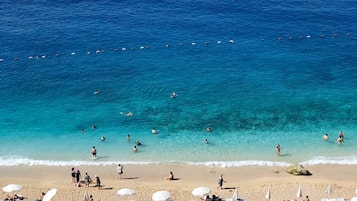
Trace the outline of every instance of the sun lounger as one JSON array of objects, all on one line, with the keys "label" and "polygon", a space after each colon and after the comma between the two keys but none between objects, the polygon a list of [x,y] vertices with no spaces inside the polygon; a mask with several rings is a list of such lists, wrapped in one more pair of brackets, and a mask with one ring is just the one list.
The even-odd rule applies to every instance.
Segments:
[{"label": "sun lounger", "polygon": [[330,198],[328,199],[324,198],[326,199],[321,199],[321,201],[345,201],[345,199],[343,198]]}]

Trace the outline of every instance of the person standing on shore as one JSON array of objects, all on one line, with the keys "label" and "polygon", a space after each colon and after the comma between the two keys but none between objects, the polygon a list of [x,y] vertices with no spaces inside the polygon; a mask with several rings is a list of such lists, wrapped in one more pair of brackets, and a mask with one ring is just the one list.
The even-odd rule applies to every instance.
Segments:
[{"label": "person standing on shore", "polygon": [[121,178],[122,173],[123,175],[123,166],[120,164],[118,164],[117,171],[119,181]]},{"label": "person standing on shore", "polygon": [[76,183],[78,183],[79,182],[81,178],[81,174],[79,168],[76,173]]},{"label": "person standing on shore", "polygon": [[76,179],[76,172],[74,167],[72,167],[71,171],[72,183],[75,183]]},{"label": "person standing on shore", "polygon": [[87,188],[88,186],[89,188],[89,184],[91,183],[91,178],[86,171],[85,175],[85,179],[84,177]]}]

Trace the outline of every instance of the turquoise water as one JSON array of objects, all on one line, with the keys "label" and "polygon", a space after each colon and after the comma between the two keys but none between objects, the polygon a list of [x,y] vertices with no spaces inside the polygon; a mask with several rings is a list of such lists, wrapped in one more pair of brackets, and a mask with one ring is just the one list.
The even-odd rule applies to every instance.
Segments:
[{"label": "turquoise water", "polygon": [[[326,163],[357,164],[356,135],[357,84],[356,5],[355,1],[306,3],[302,6],[299,1],[253,2],[245,3],[211,1],[205,2],[89,2],[65,1],[52,4],[43,2],[20,3],[6,2],[0,5],[2,31],[0,35],[0,97],[0,143],[0,165],[51,165],[140,163],[183,163],[226,166],[255,165],[287,165],[291,163],[319,164]],[[345,132],[345,144],[334,143],[341,129]],[[136,138],[143,143],[136,154],[131,151]],[[90,151],[92,146],[97,146],[98,160],[92,161]],[[275,147],[279,143],[282,148],[282,157],[275,157]],[[324,142],[321,138],[324,133],[330,134],[330,141]],[[157,128],[160,134],[152,135],[151,128]],[[175,91],[179,95],[171,100],[170,94]],[[205,132],[206,127],[212,127],[213,133]],[[102,134],[108,139],[104,142],[100,141]],[[131,117],[120,114],[134,112]],[[92,130],[91,125],[96,125],[98,129]],[[131,141],[125,140],[130,133]]]}]

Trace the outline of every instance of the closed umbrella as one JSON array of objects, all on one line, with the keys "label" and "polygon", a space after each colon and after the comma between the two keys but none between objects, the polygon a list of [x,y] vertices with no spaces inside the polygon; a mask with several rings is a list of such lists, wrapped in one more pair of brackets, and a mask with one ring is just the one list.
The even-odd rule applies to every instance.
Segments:
[{"label": "closed umbrella", "polygon": [[152,196],[152,200],[155,201],[169,201],[170,199],[170,192],[166,191],[159,191],[155,192]]},{"label": "closed umbrella", "polygon": [[232,199],[233,201],[237,201],[238,199],[238,192],[236,187],[235,190],[233,194]]},{"label": "closed umbrella", "polygon": [[17,184],[10,184],[8,185],[4,187],[3,186],[3,191],[8,193],[21,190],[22,188],[23,187]]},{"label": "closed umbrella", "polygon": [[300,185],[299,188],[297,192],[297,197],[302,197],[302,191]]},{"label": "closed umbrella", "polygon": [[121,190],[120,188],[117,192],[117,195],[120,196],[130,195],[134,195],[136,193],[135,190],[127,188],[122,188]]},{"label": "closed umbrella", "polygon": [[89,195],[87,191],[86,190],[84,196],[83,200],[85,201],[89,201]]},{"label": "closed umbrella", "polygon": [[329,184],[326,191],[327,194],[331,194],[332,192],[331,185]]},{"label": "closed umbrella", "polygon": [[198,187],[194,189],[193,188],[192,195],[196,196],[200,196],[201,197],[210,193],[211,192],[210,188],[206,187]]},{"label": "closed umbrella", "polygon": [[57,191],[58,190],[54,188],[50,190],[45,194],[44,198],[43,196],[43,201],[51,201],[51,200],[55,195]]},{"label": "closed umbrella", "polygon": [[269,201],[271,199],[270,190],[270,188],[267,192],[267,193],[265,197],[266,201]]}]

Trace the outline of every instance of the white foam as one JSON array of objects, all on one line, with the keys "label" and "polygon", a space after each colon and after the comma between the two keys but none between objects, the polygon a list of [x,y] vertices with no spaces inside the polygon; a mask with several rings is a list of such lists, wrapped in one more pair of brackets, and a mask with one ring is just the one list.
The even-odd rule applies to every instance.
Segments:
[{"label": "white foam", "polygon": [[[86,161],[71,160],[67,161],[42,160],[32,159],[20,156],[7,156],[5,157],[0,157],[0,166],[18,166],[22,165],[33,166],[70,166],[93,165],[115,165],[119,163],[126,164],[145,165],[150,164],[171,163],[184,164],[204,166],[228,168],[229,167],[255,166],[272,166],[287,167],[293,164],[288,162],[273,161],[253,160],[231,161],[209,161],[205,162],[175,161],[162,162],[134,161],[94,161],[90,160]],[[299,163],[299,164],[304,165],[334,164],[345,165],[357,165],[357,156],[349,156],[347,157],[333,157],[329,158],[325,157],[317,157],[313,159]]]},{"label": "white foam", "polygon": [[126,164],[135,164],[139,165],[152,164],[156,164],[158,163],[151,162],[147,162],[123,161],[79,161],[75,160],[69,161],[63,161],[43,160],[37,160],[19,156],[15,156],[11,157],[0,157],[0,166],[18,166],[22,165],[35,166],[71,166],[92,165],[115,165],[119,163]]},{"label": "white foam", "polygon": [[310,160],[300,163],[303,165],[310,165],[327,164],[331,164],[348,165],[357,165],[357,156],[355,155],[351,155],[353,156],[337,157],[327,157],[319,156]]}]

